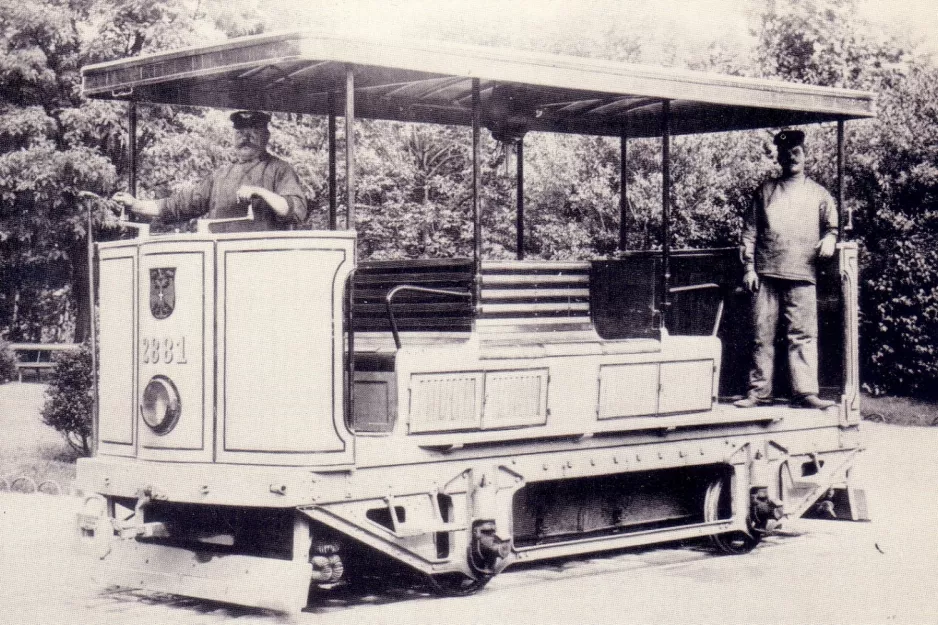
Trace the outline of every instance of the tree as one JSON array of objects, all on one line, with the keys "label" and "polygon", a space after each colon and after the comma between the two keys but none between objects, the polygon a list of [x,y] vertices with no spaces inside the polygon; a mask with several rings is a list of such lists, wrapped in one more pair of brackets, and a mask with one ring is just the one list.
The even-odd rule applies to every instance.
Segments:
[{"label": "tree", "polygon": [[357,124],[360,149],[357,153],[360,174],[357,199],[358,221],[357,225],[363,256],[372,258],[463,257],[472,255],[471,194],[471,163],[467,128],[460,128],[367,121]]},{"label": "tree", "polygon": [[883,40],[875,34],[871,25],[860,17],[855,0],[764,0],[765,5],[756,34],[759,40],[756,52],[757,62],[764,76],[780,78],[791,81],[824,86],[866,89],[881,87],[884,79],[892,74],[895,66],[907,60],[907,53],[896,41]]},{"label": "tree", "polygon": [[[183,0],[42,0],[16,3],[7,1],[0,4],[0,228],[0,322],[9,338],[19,340],[83,340],[89,325],[86,251],[88,207],[77,199],[84,189],[106,196],[113,192],[128,165],[123,107],[117,103],[84,101],[80,93],[80,68],[88,63],[192,43],[197,39],[224,36],[196,1]],[[95,229],[107,228],[114,220],[105,206],[96,205],[92,212]],[[158,106],[151,114],[167,126],[185,124]],[[142,144],[154,137],[152,129],[143,131]],[[228,11],[223,22],[233,28],[234,16]],[[177,156],[184,149],[177,144]]]},{"label": "tree", "polygon": [[114,170],[90,148],[70,142],[67,131],[68,111],[80,103],[77,84],[79,37],[76,22],[88,18],[89,4],[76,2],[72,5],[7,3],[0,6],[0,43],[3,54],[0,66],[0,106],[4,112],[0,138],[0,241],[4,286],[0,308],[12,338],[34,340],[42,338],[36,317],[45,317],[34,304],[48,299],[48,295],[66,284],[69,278],[62,262],[71,251],[72,243],[85,235],[76,221],[75,192],[77,188],[90,188]]},{"label": "tree", "polygon": [[[82,189],[107,195],[123,186],[129,165],[123,104],[83,100],[79,92],[79,68],[88,63],[264,30],[270,0],[248,0],[233,8],[218,0],[41,0],[0,7],[0,334],[18,340],[71,340],[88,326],[85,256],[87,207],[76,199]],[[752,55],[723,38],[691,55],[674,37],[649,34],[638,21],[625,30],[609,27],[605,14],[584,25],[589,37],[546,37],[534,28],[511,40],[492,32],[451,32],[453,39],[628,61],[691,65],[695,69],[780,78],[814,84],[869,89],[882,93],[879,121],[851,123],[847,186],[862,247],[865,374],[872,385],[898,389],[887,373],[902,371],[907,388],[929,388],[932,339],[930,258],[915,252],[933,243],[936,188],[934,67],[912,57],[895,41],[884,39],[858,17],[855,0],[750,0],[763,8],[753,33],[760,41]],[[359,169],[356,224],[363,258],[472,255],[471,157],[468,129],[361,121],[355,127]],[[526,257],[591,258],[617,252],[621,187],[618,140],[530,133],[525,141]],[[671,246],[735,246],[743,213],[758,182],[776,171],[770,132],[673,138]],[[225,162],[230,139],[225,113],[165,106],[140,107],[138,195],[159,198],[203,176]],[[270,148],[294,163],[307,186],[310,226],[326,227],[328,205],[326,124],[323,118],[275,114]],[[491,259],[515,256],[515,190],[512,152],[483,133],[482,189],[483,255]],[[660,140],[630,139],[627,181],[629,249],[652,249],[661,247]],[[810,128],[810,171],[830,188],[835,183],[833,127]],[[114,236],[111,214],[101,205],[93,209],[95,237]],[[339,226],[343,226],[344,167],[338,167]],[[877,339],[876,328],[906,328],[896,337]],[[900,310],[904,301],[889,294],[909,296],[909,311]]]}]

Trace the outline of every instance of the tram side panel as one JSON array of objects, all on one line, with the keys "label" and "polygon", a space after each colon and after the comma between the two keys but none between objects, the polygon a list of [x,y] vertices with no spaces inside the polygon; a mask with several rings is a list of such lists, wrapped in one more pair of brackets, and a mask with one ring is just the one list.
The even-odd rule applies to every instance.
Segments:
[{"label": "tram side panel", "polygon": [[274,465],[334,466],[351,464],[354,459],[353,440],[344,423],[343,296],[347,277],[353,266],[353,240],[323,237],[297,240],[269,238],[219,241],[217,255],[218,421],[221,425],[215,434],[218,462]]},{"label": "tram side panel", "polygon": [[305,233],[204,237],[185,235],[99,245],[101,336],[99,455],[79,460],[77,485],[87,497],[77,522],[83,548],[91,556],[92,574],[99,582],[279,609],[297,610],[304,605],[310,580],[309,527],[297,519],[296,507],[316,500],[309,468],[348,467],[354,461],[354,446],[344,423],[343,292],[354,263],[354,233]]},{"label": "tram side panel", "polygon": [[138,262],[137,245],[125,243],[100,248],[99,259],[99,297],[101,303],[99,317],[99,377],[97,453],[110,456],[135,456],[137,443],[137,391],[136,387],[137,303],[137,268]]},{"label": "tram side panel", "polygon": [[[782,405],[745,411],[714,402],[725,377],[745,379],[746,369],[721,366],[727,354],[717,337],[668,335],[659,340],[645,338],[614,340],[596,338],[566,343],[547,331],[538,339],[516,344],[473,334],[471,340],[406,344],[383,359],[382,371],[356,371],[356,412],[351,423],[357,431],[394,432],[405,440],[386,449],[381,437],[367,439],[359,464],[363,466],[420,459],[421,455],[412,445],[424,448],[476,444],[505,440],[705,425],[730,431],[737,423],[764,422],[778,429],[856,424],[856,366],[856,290],[855,245],[841,244],[838,270],[841,290],[826,315],[840,317],[843,335],[821,337],[828,343],[845,342],[830,377],[844,381],[830,391],[843,397],[838,416],[834,412],[811,413],[792,411]],[[714,329],[713,311],[696,324]],[[732,299],[737,296],[729,292],[722,297]],[[714,280],[707,275],[697,281]]]},{"label": "tram side panel", "polygon": [[100,253],[101,342],[99,451],[102,455],[131,456],[148,460],[322,466],[352,463],[353,443],[344,425],[343,291],[354,262],[352,237],[306,235],[280,238],[153,239],[137,244],[102,245]]}]

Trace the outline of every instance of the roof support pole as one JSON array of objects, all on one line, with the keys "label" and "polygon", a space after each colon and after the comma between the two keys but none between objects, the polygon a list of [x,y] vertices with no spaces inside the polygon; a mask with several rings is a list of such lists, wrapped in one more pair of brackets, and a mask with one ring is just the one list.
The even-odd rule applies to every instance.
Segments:
[{"label": "roof support pole", "polygon": [[330,230],[335,230],[337,226],[337,154],[336,131],[335,98],[334,93],[330,91],[328,97],[328,105],[329,109],[328,122],[328,175],[329,203],[328,226]]},{"label": "roof support pole", "polygon": [[518,260],[523,260],[524,256],[524,144],[523,137],[519,137],[516,146],[516,191],[517,195],[516,228],[516,256]]},{"label": "roof support pole", "polygon": [[348,65],[346,72],[345,116],[346,168],[347,208],[346,229],[351,230],[355,229],[355,186],[356,182],[355,169],[354,130],[355,111],[354,90],[354,69]]},{"label": "roof support pole", "polygon": [[480,301],[481,251],[481,177],[480,172],[481,150],[481,107],[480,80],[475,77],[472,81],[472,185],[473,249],[473,261],[475,274],[473,300],[478,307]]},{"label": "roof support pole", "polygon": [[661,121],[662,137],[662,271],[661,313],[660,326],[665,329],[665,321],[671,304],[669,291],[671,278],[670,269],[670,190],[671,186],[670,171],[670,124],[671,120],[669,100],[663,100],[662,105],[662,117]]},{"label": "roof support pole", "polygon": [[620,214],[619,229],[619,236],[618,249],[620,252],[628,249],[627,237],[628,233],[628,222],[629,216],[627,196],[627,128],[623,128],[620,137],[620,187],[619,210]]},{"label": "roof support pole", "polygon": [[130,160],[129,167],[129,178],[128,185],[130,194],[136,197],[137,191],[137,106],[135,101],[129,101],[129,129],[128,127]]},{"label": "roof support pole", "polygon": [[[94,223],[92,212],[92,201],[86,199],[87,207],[87,252],[88,272],[89,340],[90,344],[92,381],[91,436],[91,456],[97,456],[100,424],[99,419],[99,392],[97,344],[97,327],[95,311],[95,248],[93,227]],[[131,185],[136,184],[132,166]],[[131,110],[135,112],[135,106],[132,102]],[[135,114],[131,118],[135,120]]]},{"label": "roof support pole", "polygon": [[837,125],[837,207],[842,218],[846,212],[845,221],[839,231],[839,238],[843,239],[845,234],[853,229],[852,218],[852,211],[846,209],[844,202],[845,192],[845,177],[844,173],[845,163],[845,122],[842,120],[838,120]]}]

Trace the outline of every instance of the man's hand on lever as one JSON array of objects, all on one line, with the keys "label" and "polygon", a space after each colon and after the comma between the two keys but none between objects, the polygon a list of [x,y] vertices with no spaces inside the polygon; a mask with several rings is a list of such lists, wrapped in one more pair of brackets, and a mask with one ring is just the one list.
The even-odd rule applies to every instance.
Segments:
[{"label": "man's hand on lever", "polygon": [[286,217],[289,213],[290,209],[289,204],[285,198],[269,190],[262,187],[249,185],[241,185],[237,191],[237,198],[239,202],[248,202],[254,197],[260,198],[276,213],[282,217]]},{"label": "man's hand on lever", "polygon": [[141,215],[152,217],[158,216],[160,212],[160,206],[156,200],[139,200],[129,193],[121,191],[116,193],[112,196],[112,200],[134,213]]},{"label": "man's hand on lever", "polygon": [[122,207],[126,209],[132,210],[133,205],[136,203],[136,198],[128,192],[121,191],[114,194],[111,199]]}]

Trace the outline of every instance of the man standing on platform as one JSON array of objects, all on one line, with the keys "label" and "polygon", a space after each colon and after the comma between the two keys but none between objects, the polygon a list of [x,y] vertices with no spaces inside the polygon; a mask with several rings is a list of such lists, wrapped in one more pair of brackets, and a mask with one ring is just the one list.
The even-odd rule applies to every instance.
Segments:
[{"label": "man standing on platform", "polygon": [[226,232],[281,230],[303,221],[307,213],[306,200],[300,180],[292,166],[266,151],[270,135],[268,127],[270,114],[254,111],[238,111],[231,115],[234,131],[234,150],[235,162],[221,168],[197,184],[159,200],[139,200],[125,191],[115,194],[113,199],[135,213],[151,217],[168,215],[175,221],[196,217],[215,219],[245,217],[249,201],[253,205],[254,221],[239,221],[218,224],[215,231]]},{"label": "man standing on platform", "polygon": [[838,217],[835,201],[825,188],[805,176],[804,132],[784,129],[776,135],[777,160],[782,169],[781,177],[763,183],[754,196],[751,209],[746,216],[742,237],[742,255],[745,266],[744,287],[754,295],[754,320],[755,334],[753,360],[747,397],[734,403],[737,407],[748,408],[772,402],[776,334],[781,314],[785,321],[793,406],[820,409],[833,406],[835,402],[819,399],[817,333],[816,267],[818,260],[832,257],[837,247]]}]

